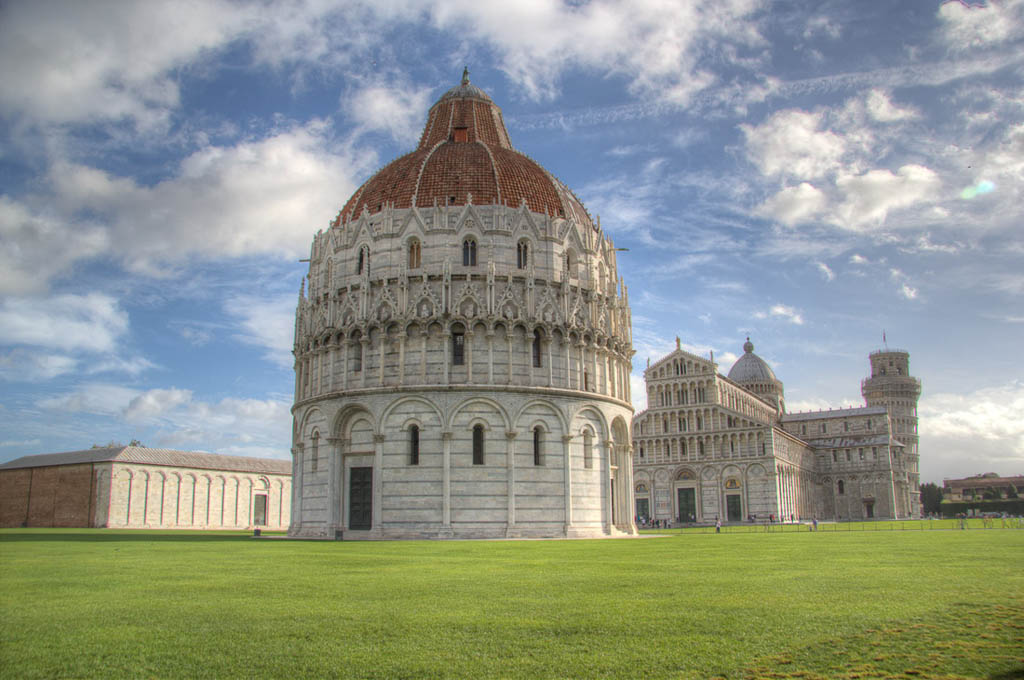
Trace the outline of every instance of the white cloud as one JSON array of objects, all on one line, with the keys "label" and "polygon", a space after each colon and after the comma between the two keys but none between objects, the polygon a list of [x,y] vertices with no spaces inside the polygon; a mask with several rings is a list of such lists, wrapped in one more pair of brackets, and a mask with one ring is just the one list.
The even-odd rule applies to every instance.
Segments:
[{"label": "white cloud", "polygon": [[860,175],[840,175],[835,183],[844,196],[844,202],[837,208],[833,219],[835,224],[851,230],[864,230],[879,227],[884,223],[890,211],[909,207],[932,198],[938,190],[940,182],[935,172],[921,165],[912,164],[901,166],[895,174],[888,170],[873,170]]},{"label": "white cloud", "polygon": [[47,299],[25,298],[8,298],[0,302],[0,345],[24,345],[69,351],[113,353],[116,349],[120,340],[129,329],[128,314],[122,310],[117,300],[99,292],[85,295],[59,295]]},{"label": "white cloud", "polygon": [[874,88],[867,94],[866,107],[871,117],[880,122],[893,122],[918,118],[920,114],[912,108],[901,108],[892,103],[888,93]]},{"label": "white cloud", "polygon": [[922,461],[943,471],[945,476],[960,476],[998,469],[1005,474],[1020,474],[1024,466],[1024,420],[1019,415],[1024,412],[1024,383],[1018,380],[1002,385],[982,388],[966,394],[941,393],[923,396],[919,403]]},{"label": "white cloud", "polygon": [[825,16],[816,16],[808,19],[803,33],[805,39],[814,37],[818,35],[824,35],[834,40],[839,38],[841,34],[841,27],[829,17]]},{"label": "white cloud", "polygon": [[110,384],[97,383],[83,386],[69,393],[40,400],[37,404],[40,408],[64,414],[85,414],[105,418],[122,429],[125,424],[132,426],[144,441],[154,441],[161,445],[180,446],[199,441],[209,444],[211,450],[242,455],[285,455],[277,442],[288,441],[291,420],[290,401],[278,399],[244,399],[229,397],[213,403],[195,399],[192,391],[173,387],[138,390]]},{"label": "white cloud", "polygon": [[139,390],[116,385],[97,383],[83,386],[69,393],[45,398],[40,400],[37,405],[44,409],[58,411],[65,414],[72,413],[84,413],[112,417],[120,417],[131,400],[139,394]]},{"label": "white cloud", "polygon": [[818,269],[822,274],[824,276],[825,280],[831,282],[836,277],[833,271],[828,265],[823,262],[817,262],[816,265]]},{"label": "white cloud", "polygon": [[80,365],[77,359],[61,354],[48,353],[26,348],[17,348],[4,355],[0,355],[0,378],[10,381],[29,382],[50,380],[58,376],[73,372]]},{"label": "white cloud", "polygon": [[285,369],[291,369],[295,362],[291,353],[293,348],[297,296],[284,295],[273,298],[246,296],[239,296],[230,300],[225,307],[225,311],[229,316],[234,317],[241,328],[241,332],[235,333],[233,337],[241,342],[265,349],[264,358]]},{"label": "white cloud", "polygon": [[6,196],[0,195],[0,295],[20,295],[45,291],[47,282],[54,277],[68,274],[74,261],[102,253],[109,245],[109,235],[104,229],[84,222],[72,226],[58,216],[34,211],[29,207]]},{"label": "white cloud", "polygon": [[768,199],[757,208],[755,212],[778,221],[789,226],[806,221],[821,213],[825,206],[827,201],[824,193],[809,183],[803,182],[794,187],[787,187]]},{"label": "white cloud", "polygon": [[151,389],[132,398],[123,411],[123,415],[126,421],[131,422],[148,420],[162,417],[169,412],[192,401],[192,394],[191,390],[173,389]]},{"label": "white cloud", "polygon": [[855,253],[850,256],[849,261],[851,264],[858,265],[865,265],[870,264],[870,261],[865,257],[859,254]]},{"label": "white cloud", "polygon": [[414,145],[418,139],[430,104],[431,88],[427,87],[417,88],[408,83],[399,81],[389,86],[373,85],[358,90],[353,94],[343,95],[341,106],[362,131],[383,131],[402,144]]},{"label": "white cloud", "polygon": [[[192,256],[212,258],[259,254],[294,258],[307,251],[312,233],[326,224],[354,188],[353,174],[362,172],[369,158],[352,154],[347,150],[333,151],[327,125],[319,120],[303,126],[294,126],[268,138],[227,147],[206,146],[183,160],[175,176],[149,187],[87,166],[64,162],[55,164],[50,171],[54,208],[63,211],[66,220],[44,241],[33,230],[14,231],[14,244],[6,245],[31,262],[45,262],[52,240],[73,239],[83,215],[88,215],[97,245],[101,243],[136,272],[160,275],[165,267],[179,263]],[[19,285],[25,288],[40,288],[60,269],[45,266],[36,272],[23,271]],[[76,251],[70,248],[57,250],[64,268],[74,258]],[[77,252],[83,259],[97,253],[98,247]]]},{"label": "white cloud", "polygon": [[754,317],[759,319],[776,318],[780,318],[793,324],[798,325],[803,325],[804,321],[802,315],[794,308],[790,306],[779,304],[774,304],[766,311],[759,311],[754,313]]},{"label": "white cloud", "polygon": [[943,3],[939,8],[938,15],[943,24],[943,39],[953,51],[964,51],[993,46],[1024,35],[1024,18],[1022,14],[1024,4],[1018,0],[1006,0],[1002,2],[988,2],[984,4],[957,0],[951,0]]},{"label": "white cloud", "polygon": [[703,65],[707,58],[743,65],[743,58],[733,55],[766,45],[753,20],[763,5],[757,0],[726,0],[712,4],[656,0],[570,4],[535,2],[482,3],[475,0],[451,0],[434,6],[429,13],[436,26],[457,31],[461,37],[471,36],[498,53],[503,70],[533,98],[552,98],[557,91],[561,73],[575,66],[631,77],[631,91],[662,101],[683,104],[716,80],[710,68]]},{"label": "white cloud", "polygon": [[787,176],[810,179],[820,177],[838,168],[846,146],[842,138],[830,130],[820,130],[823,120],[823,113],[792,110],[777,111],[759,126],[739,125],[745,136],[748,157],[766,176]]},{"label": "white cloud", "polygon": [[113,1],[50,3],[5,3],[0,24],[0,62],[18,67],[5,69],[4,79],[0,79],[0,111],[25,114],[30,120],[60,123],[86,121],[131,119],[144,128],[164,123],[169,110],[179,103],[178,83],[171,70],[188,64],[204,51],[224,45],[245,23],[246,15],[230,4],[213,0],[186,3],[151,0],[144,3],[124,3]]}]

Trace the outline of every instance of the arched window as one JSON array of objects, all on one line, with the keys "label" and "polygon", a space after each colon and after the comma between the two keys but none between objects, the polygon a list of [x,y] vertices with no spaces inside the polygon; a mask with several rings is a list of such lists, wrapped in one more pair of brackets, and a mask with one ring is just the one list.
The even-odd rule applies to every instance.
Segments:
[{"label": "arched window", "polygon": [[845,491],[844,482],[843,480],[839,480],[837,484],[838,490],[838,495],[844,495]]},{"label": "arched window", "polygon": [[311,467],[311,472],[318,472],[318,454],[319,438],[320,436],[318,431],[314,431],[312,437]]},{"label": "arched window", "polygon": [[535,426],[533,430],[533,462],[535,466],[539,466],[543,465],[542,438],[542,428],[539,426]]},{"label": "arched window", "polygon": [[350,343],[350,356],[351,372],[360,372],[362,369],[362,344],[359,337],[357,335]]},{"label": "arched window", "polygon": [[698,440],[698,452],[700,456],[704,456],[705,451],[704,447],[704,443],[703,440]]},{"label": "arched window", "polygon": [[475,240],[471,238],[467,238],[463,243],[463,266],[477,266],[477,245]]},{"label": "arched window", "polygon": [[[583,434],[583,445],[584,467],[590,470],[593,466],[593,438],[590,430],[585,430]],[[640,448],[640,457],[644,458],[644,450],[642,446]]]},{"label": "arched window", "polygon": [[452,333],[452,364],[458,366],[464,365],[465,359],[465,334],[460,330]]},{"label": "arched window", "polygon": [[409,240],[408,253],[408,265],[409,269],[417,269],[421,267],[421,245],[419,240],[415,238]]},{"label": "arched window", "polygon": [[484,465],[484,427],[478,424],[473,427],[472,442],[472,447],[473,465]]},{"label": "arched window", "polygon": [[365,245],[360,247],[357,262],[357,274],[361,275],[365,273],[369,275],[369,247]]},{"label": "arched window", "polygon": [[532,353],[533,366],[538,368],[542,366],[541,351],[541,334],[539,329],[535,329],[533,334]]},{"label": "arched window", "polygon": [[571,278],[575,278],[578,276],[577,271],[577,257],[575,251],[571,249],[566,251],[564,258],[564,267],[567,277]]},{"label": "arched window", "polygon": [[420,433],[418,425],[412,425],[409,429],[409,465],[419,465],[419,460]]},{"label": "arched window", "polygon": [[517,268],[522,269],[526,269],[528,264],[528,257],[529,245],[527,241],[520,241],[517,246]]}]

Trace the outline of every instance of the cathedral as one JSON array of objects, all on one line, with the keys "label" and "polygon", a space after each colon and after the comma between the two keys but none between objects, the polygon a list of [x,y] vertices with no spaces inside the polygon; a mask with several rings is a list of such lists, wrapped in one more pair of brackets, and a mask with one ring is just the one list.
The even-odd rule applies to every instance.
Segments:
[{"label": "cathedral", "polygon": [[627,291],[618,275],[615,245],[571,191],[532,159],[513,148],[499,108],[484,91],[470,83],[468,72],[431,107],[417,148],[382,168],[350,197],[330,226],[313,237],[308,274],[297,305],[294,346],[296,376],[293,419],[291,536],[327,538],[598,537],[635,534],[630,427],[631,322]]},{"label": "cathedral", "polygon": [[869,354],[870,376],[861,382],[865,406],[824,411],[786,413],[783,386],[767,363],[756,354],[749,338],[727,376],[719,373],[715,360],[681,350],[678,338],[676,350],[648,367],[644,373],[649,407],[633,419],[633,453],[636,517],[673,523],[866,519],[919,517],[921,513],[918,464],[917,404],[922,383],[910,375],[908,351],[884,349]]}]

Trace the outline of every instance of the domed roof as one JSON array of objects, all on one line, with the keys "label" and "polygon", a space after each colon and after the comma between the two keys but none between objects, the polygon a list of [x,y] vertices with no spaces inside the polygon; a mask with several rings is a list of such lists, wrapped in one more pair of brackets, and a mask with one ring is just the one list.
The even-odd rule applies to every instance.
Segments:
[{"label": "domed roof", "polygon": [[460,84],[446,92],[431,108],[417,149],[389,163],[360,187],[344,206],[336,221],[340,223],[357,218],[365,209],[373,215],[387,205],[400,209],[413,207],[426,208],[436,205],[466,205],[471,200],[474,205],[499,204],[517,208],[525,202],[529,210],[594,226],[589,215],[580,201],[568,188],[534,161],[513,148],[503,121],[501,110],[484,91],[470,83],[467,69]]},{"label": "domed roof", "polygon": [[743,346],[744,354],[735,363],[729,371],[728,378],[736,383],[753,383],[778,382],[774,373],[767,363],[753,352],[754,347],[748,336]]}]

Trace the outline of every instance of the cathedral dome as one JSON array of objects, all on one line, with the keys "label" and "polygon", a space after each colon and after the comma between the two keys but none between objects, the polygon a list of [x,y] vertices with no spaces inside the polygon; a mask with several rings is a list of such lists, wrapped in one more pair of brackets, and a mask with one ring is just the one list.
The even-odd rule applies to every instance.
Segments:
[{"label": "cathedral dome", "polygon": [[525,203],[530,211],[593,226],[589,215],[580,201],[567,187],[534,161],[513,148],[499,108],[484,91],[469,82],[468,72],[464,72],[461,83],[448,91],[432,106],[417,149],[389,163],[359,188],[344,206],[335,223],[341,224],[357,218],[365,211],[373,215],[388,206],[399,209],[431,207],[437,205],[503,205],[516,208]]},{"label": "cathedral dome", "polygon": [[753,352],[754,347],[748,337],[743,347],[744,355],[740,357],[729,371],[728,378],[738,383],[772,383],[777,382],[776,376],[767,363]]}]

